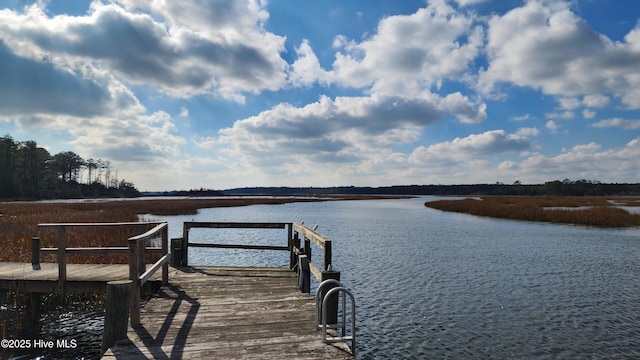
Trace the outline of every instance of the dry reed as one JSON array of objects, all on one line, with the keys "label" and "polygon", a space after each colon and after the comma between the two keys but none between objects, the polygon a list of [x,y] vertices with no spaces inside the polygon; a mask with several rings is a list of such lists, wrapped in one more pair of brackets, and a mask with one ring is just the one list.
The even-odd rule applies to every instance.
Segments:
[{"label": "dry reed", "polygon": [[468,198],[460,200],[442,200],[427,202],[425,206],[445,211],[465,213],[481,216],[520,220],[583,225],[602,227],[619,227],[640,226],[640,214],[633,214],[616,206],[640,206],[640,198],[622,197],[528,197],[506,196],[485,196],[478,199]]},{"label": "dry reed", "polygon": [[[138,214],[169,215],[196,214],[200,208],[243,206],[257,204],[281,204],[290,202],[380,198],[373,196],[347,196],[345,197],[299,198],[275,198],[271,197],[259,198],[199,199],[156,199],[134,200],[63,202],[44,203],[40,202],[8,202],[0,203],[0,261],[31,262],[31,239],[36,236],[41,237],[41,247],[57,247],[57,235],[54,228],[39,228],[36,224],[45,223],[106,222],[138,222]],[[124,227],[68,228],[67,247],[88,247],[127,246],[127,238],[145,232],[149,228]],[[127,254],[90,255],[69,254],[68,263],[127,263]],[[41,256],[41,262],[57,262],[56,255]],[[157,255],[149,255],[151,260]]]}]

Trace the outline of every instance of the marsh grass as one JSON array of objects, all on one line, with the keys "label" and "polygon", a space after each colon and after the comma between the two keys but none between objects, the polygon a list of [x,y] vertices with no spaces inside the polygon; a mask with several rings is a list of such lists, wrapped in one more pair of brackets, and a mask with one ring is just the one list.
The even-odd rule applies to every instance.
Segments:
[{"label": "marsh grass", "polygon": [[425,206],[441,210],[507,219],[583,225],[602,227],[619,227],[640,226],[640,214],[633,214],[615,206],[626,206],[631,207],[640,206],[640,198],[622,197],[547,197],[485,196],[478,199],[468,198],[460,200],[438,200],[425,203]]},{"label": "marsh grass", "polygon": [[[276,198],[270,197],[260,198],[198,199],[161,199],[65,202],[8,202],[0,203],[0,261],[31,262],[31,239],[36,236],[41,238],[41,247],[57,247],[57,234],[55,228],[40,228],[36,226],[41,223],[128,222],[138,221],[138,214],[167,215],[184,215],[195,214],[202,208],[244,206],[256,204],[281,204],[295,202],[368,199],[379,198],[374,196],[348,196],[344,197],[300,198]],[[148,231],[149,227],[130,226],[122,227],[68,228],[67,233],[67,247],[88,247],[127,246],[127,238]],[[90,254],[69,254],[67,261],[71,263],[127,263],[127,254],[94,255]],[[41,255],[41,262],[57,262],[57,255]],[[154,262],[159,255],[149,254],[148,262]]]}]

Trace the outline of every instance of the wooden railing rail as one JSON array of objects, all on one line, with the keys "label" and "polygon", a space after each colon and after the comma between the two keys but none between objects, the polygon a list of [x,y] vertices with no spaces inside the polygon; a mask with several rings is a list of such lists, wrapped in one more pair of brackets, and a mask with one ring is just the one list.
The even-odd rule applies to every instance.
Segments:
[{"label": "wooden railing rail", "polygon": [[[58,261],[58,292],[64,294],[65,292],[67,278],[66,273],[67,254],[91,254],[128,253],[129,247],[93,247],[71,248],[67,247],[67,228],[78,227],[107,227],[157,225],[161,222],[111,222],[109,223],[44,223],[38,224],[38,227],[45,228],[57,228],[58,235],[57,237],[58,247],[46,248],[41,248],[39,236],[32,238],[32,265],[35,270],[40,269],[40,253],[49,254],[57,253]],[[153,247],[148,249],[149,252],[158,253],[162,253],[162,248],[157,248]]]},{"label": "wooden railing rail", "polygon": [[[304,292],[310,293],[310,275],[312,274],[320,283],[328,279],[340,280],[340,272],[332,270],[332,243],[330,239],[303,224],[293,223],[292,258],[292,264],[295,257],[298,269],[300,289]],[[323,264],[322,268],[318,268],[312,261],[312,252],[311,243],[317,245],[323,252]],[[304,246],[301,246],[302,239]]]},{"label": "wooden railing rail", "polygon": [[[129,264],[130,278],[132,282],[130,309],[130,319],[132,327],[140,324],[140,305],[142,288],[147,281],[162,267],[162,284],[166,285],[168,281],[169,254],[168,253],[168,225],[166,222],[159,224],[152,229],[142,234],[132,237],[128,239],[129,249]],[[145,261],[146,241],[157,237],[159,234],[161,237],[161,251],[163,256],[147,270]]]},{"label": "wooden railing rail", "polygon": [[[181,255],[179,261],[175,261],[174,265],[188,266],[188,247],[213,248],[238,249],[255,250],[272,250],[291,251],[292,233],[292,223],[274,222],[184,222],[183,227],[183,239],[173,239],[174,240],[183,242],[178,246],[172,246],[172,249],[181,248]],[[220,229],[224,228],[245,229],[287,229],[287,246],[264,245],[244,244],[230,244],[208,243],[198,243],[190,242],[189,237],[189,233],[192,228],[213,228]]]}]

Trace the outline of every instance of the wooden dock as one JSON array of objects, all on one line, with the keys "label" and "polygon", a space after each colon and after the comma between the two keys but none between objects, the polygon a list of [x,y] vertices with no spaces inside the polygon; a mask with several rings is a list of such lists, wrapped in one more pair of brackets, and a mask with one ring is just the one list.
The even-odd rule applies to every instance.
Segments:
[{"label": "wooden dock", "polygon": [[[34,270],[32,264],[12,262],[0,262],[0,289],[26,290],[27,292],[42,293],[56,292],[59,287],[59,265],[55,263],[40,263],[40,270]],[[66,264],[67,277],[66,288],[68,292],[105,292],[106,284],[111,281],[129,279],[129,264]],[[150,279],[154,281],[161,281],[161,274],[157,273]]]},{"label": "wooden dock", "polygon": [[[38,298],[40,293],[57,292],[106,292],[106,312],[102,348],[105,359],[211,359],[280,359],[284,358],[307,359],[352,359],[355,352],[355,304],[352,293],[339,282],[340,272],[333,269],[331,240],[302,224],[280,223],[187,222],[183,224],[183,238],[171,239],[171,254],[169,253],[168,224],[164,222],[153,223],[71,223],[39,224],[39,227],[57,229],[57,248],[42,248],[38,237],[32,238],[32,263],[0,263],[0,289],[25,291]],[[212,248],[278,251],[288,252],[289,268],[256,268],[188,266],[188,248]],[[225,228],[285,230],[286,243],[279,245],[189,242],[189,231],[195,228],[219,229]],[[126,247],[78,248],[67,246],[67,237],[77,228],[109,229],[126,226],[154,226],[144,233],[128,238]],[[67,257],[69,253],[84,254],[128,253],[128,264],[67,264]],[[311,274],[321,283],[318,299],[322,309],[323,331],[318,330],[316,322],[316,298],[310,295]],[[155,281],[160,289],[144,306],[143,296],[149,291],[148,281]],[[351,328],[347,332],[345,299],[348,294],[351,300]],[[40,263],[40,253],[56,254],[58,263]],[[321,261],[318,265],[311,261],[312,251],[311,242],[321,250]],[[162,255],[154,264],[145,264],[146,254],[152,252]],[[338,320],[338,294],[343,296],[342,321]],[[30,312],[36,322],[40,311]],[[159,239],[161,247],[152,247]]]},{"label": "wooden dock", "polygon": [[146,304],[141,312],[141,325],[129,328],[128,338],[119,342],[105,353],[103,359],[304,359],[353,359],[345,343],[324,344],[320,331],[315,329],[315,298],[299,291],[295,273],[286,268],[188,267],[179,270],[171,267],[168,285],[164,287]]}]

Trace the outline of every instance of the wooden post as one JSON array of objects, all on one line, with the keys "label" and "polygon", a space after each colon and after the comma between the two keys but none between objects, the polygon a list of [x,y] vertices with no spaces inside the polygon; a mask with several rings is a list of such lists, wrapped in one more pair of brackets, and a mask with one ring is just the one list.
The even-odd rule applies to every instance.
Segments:
[{"label": "wooden post", "polygon": [[329,268],[332,263],[332,243],[330,240],[326,240],[324,244],[324,266],[323,270],[327,271],[330,270]]},{"label": "wooden post", "polygon": [[[21,320],[22,320],[22,327],[20,336],[26,336],[23,334],[32,334],[40,332],[41,325],[40,320],[42,307],[41,306],[41,293],[37,293],[29,292],[26,297],[25,310],[24,315]],[[16,298],[18,298],[20,292],[16,291]]]},{"label": "wooden post", "polygon": [[105,308],[106,308],[103,334],[102,339],[101,354],[114,345],[116,341],[127,338],[127,334],[129,314],[129,301],[131,293],[132,284],[132,280],[121,280],[107,283]]},{"label": "wooden post", "polygon": [[[327,303],[327,324],[336,324],[338,317],[338,302],[339,298],[337,293],[333,294],[329,298],[325,299],[324,298],[328,291],[337,286],[339,286],[335,284],[328,284],[321,289],[321,293],[319,295],[322,300]],[[340,271],[323,271],[321,277],[321,283],[326,280],[331,279],[340,280]],[[319,311],[318,318],[322,320],[322,307],[316,311]]]},{"label": "wooden post", "polygon": [[65,293],[66,283],[66,248],[67,238],[66,229],[64,225],[60,225],[58,228],[58,265],[59,269],[58,286],[58,291],[61,295]]},{"label": "wooden post", "polygon": [[171,241],[171,261],[170,259],[171,266],[178,268],[183,266],[182,262],[183,258],[183,253],[182,255],[183,250],[182,245],[183,239],[181,238],[172,238]]},{"label": "wooden post", "polygon": [[311,243],[310,239],[305,236],[304,239],[304,249],[305,254],[308,258],[309,261],[312,261],[312,254]]},{"label": "wooden post", "polygon": [[[168,254],[168,225],[162,229],[162,255],[163,257]],[[168,262],[163,263],[162,272],[162,285],[165,286],[168,284],[168,276],[169,266]]]},{"label": "wooden post", "polygon": [[306,255],[299,255],[298,257],[299,261],[298,278],[299,289],[305,293],[310,293],[310,277],[311,273],[309,265],[309,260]]},{"label": "wooden post", "polygon": [[40,238],[38,237],[33,237],[32,240],[32,266],[33,270],[41,270],[40,261],[40,251],[41,245]]},{"label": "wooden post", "polygon": [[298,232],[294,232],[294,236],[292,242],[292,246],[290,254],[290,269],[295,272],[296,267],[298,264],[298,260],[297,256],[295,252],[295,249],[300,249],[300,241],[299,234]]},{"label": "wooden post", "polygon": [[186,221],[183,225],[183,232],[182,253],[182,266],[188,266],[188,246],[189,236],[190,226]]},{"label": "wooden post", "polygon": [[139,277],[140,275],[138,267],[138,248],[136,240],[129,240],[129,266],[130,280],[132,280],[130,302],[130,307],[131,325],[136,326],[140,324],[140,282]]},{"label": "wooden post", "polygon": [[138,276],[142,274],[146,271],[146,240],[138,241],[139,240],[136,241],[137,245],[137,250],[138,252],[136,256],[137,256],[138,262]]}]

